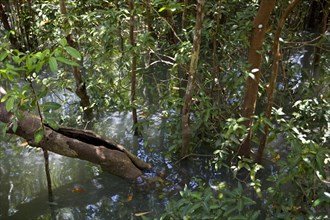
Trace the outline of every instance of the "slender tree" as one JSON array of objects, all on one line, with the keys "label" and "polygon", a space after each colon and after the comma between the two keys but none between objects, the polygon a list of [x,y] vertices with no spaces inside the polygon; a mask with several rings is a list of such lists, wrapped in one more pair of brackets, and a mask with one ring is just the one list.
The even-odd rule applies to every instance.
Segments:
[{"label": "slender tree", "polygon": [[216,85],[217,85],[216,79],[219,78],[219,68],[218,53],[219,41],[218,34],[220,30],[221,9],[221,0],[219,0],[217,4],[218,10],[216,16],[216,25],[212,38],[212,70],[213,78],[211,86],[211,93],[210,91],[211,97],[214,97],[213,102],[219,104],[220,102],[220,94],[218,93],[214,93]]},{"label": "slender tree", "polygon": [[130,21],[129,26],[129,38],[131,46],[132,55],[131,72],[131,99],[132,111],[132,115],[134,130],[134,135],[138,135],[139,131],[138,130],[137,123],[138,125],[137,111],[135,106],[136,94],[136,81],[137,61],[137,55],[135,51],[136,44],[135,39],[134,28],[135,30],[135,19],[134,6],[134,2],[133,0],[129,0]]},{"label": "slender tree", "polygon": [[[84,114],[84,118],[87,120],[91,120],[92,118],[92,110],[90,102],[90,99],[87,93],[86,85],[81,71],[79,67],[74,66],[73,69],[73,74],[75,79],[76,85],[76,91],[75,91],[77,95],[80,99],[80,104],[83,109]],[[66,38],[69,45],[70,46],[77,49],[77,45],[75,41],[74,36],[70,31]],[[67,12],[66,4],[65,0],[60,0],[60,11],[63,16],[66,16]]]},{"label": "slender tree", "polygon": [[[267,107],[265,115],[266,118],[270,119],[271,115],[271,112],[273,104],[274,93],[276,89],[276,83],[278,71],[279,62],[281,57],[280,48],[280,36],[286,20],[288,16],[295,7],[300,1],[301,0],[294,0],[289,5],[284,12],[281,18],[276,31],[274,39],[273,48],[273,54],[272,71],[270,80],[269,85],[267,89],[268,101]],[[267,139],[267,138],[269,131],[269,126],[267,123],[264,128],[264,133],[262,136],[259,147],[257,155],[256,161],[261,162]]]},{"label": "slender tree", "polygon": [[190,145],[191,141],[191,130],[189,122],[189,118],[193,92],[194,92],[194,85],[197,71],[199,56],[202,29],[203,25],[204,12],[205,0],[198,0],[197,7],[196,20],[192,51],[190,65],[188,75],[188,83],[186,89],[182,111],[182,141],[181,156],[184,157],[190,153],[191,149]]},{"label": "slender tree", "polygon": [[248,52],[248,62],[250,66],[249,71],[254,77],[249,76],[247,79],[245,88],[246,88],[241,114],[244,117],[249,119],[243,123],[249,128],[248,135],[245,139],[241,145],[238,150],[238,154],[246,157],[250,157],[250,147],[252,136],[252,117],[255,112],[258,90],[259,82],[261,75],[260,69],[262,61],[262,56],[261,52],[265,34],[270,16],[275,6],[276,0],[262,0],[259,7],[258,11],[254,19],[253,24],[253,29],[252,34],[250,40],[250,46]]},{"label": "slender tree", "polygon": [[[320,13],[323,14],[321,23],[320,24],[320,29],[319,31],[320,35],[324,35],[327,30],[329,26],[329,14],[330,2],[328,1],[323,1],[322,7],[323,5],[323,7]],[[314,54],[313,67],[313,75],[315,79],[319,79],[320,77],[320,67],[322,50],[321,45],[317,45],[315,48]],[[324,38],[320,38],[319,42],[321,42],[323,39]]]}]

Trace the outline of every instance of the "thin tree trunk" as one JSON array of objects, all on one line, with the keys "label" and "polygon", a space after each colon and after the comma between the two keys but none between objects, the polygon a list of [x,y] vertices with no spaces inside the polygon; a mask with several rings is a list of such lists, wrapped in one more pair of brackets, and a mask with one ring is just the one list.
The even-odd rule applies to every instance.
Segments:
[{"label": "thin tree trunk", "polygon": [[152,19],[153,19],[151,7],[153,6],[151,6],[151,2],[152,1],[148,0],[146,2],[146,22],[148,31],[153,38],[156,39],[156,35],[154,31],[154,29],[152,25]]},{"label": "thin tree trunk", "polygon": [[182,18],[181,25],[182,29],[185,29],[187,24],[186,25],[187,17],[187,8],[189,4],[189,0],[183,0],[183,4],[184,6],[182,14]]},{"label": "thin tree trunk", "polygon": [[130,21],[129,30],[129,35],[131,47],[132,54],[131,73],[131,95],[132,115],[134,131],[134,135],[138,135],[139,133],[138,127],[137,124],[138,124],[137,111],[135,106],[136,94],[136,80],[137,60],[137,56],[135,51],[136,49],[136,45],[134,31],[135,27],[134,8],[134,0],[129,0]]},{"label": "thin tree trunk", "polygon": [[[76,94],[80,99],[80,105],[83,109],[84,117],[84,119],[88,121],[92,119],[92,110],[90,102],[90,98],[87,93],[86,85],[82,75],[82,73],[79,67],[73,67],[73,74],[75,79],[76,85]],[[69,46],[74,47],[72,48],[77,48],[73,34],[68,34],[66,37]],[[65,0],[60,0],[60,12],[65,16],[67,12]]]},{"label": "thin tree trunk", "polygon": [[[322,48],[321,50],[321,45],[317,45],[315,48],[313,64],[313,75],[315,79],[319,79],[320,77],[320,67]],[[327,30],[328,25],[329,9],[330,4],[329,2],[325,2],[323,6],[324,6],[323,10],[322,11],[323,15],[321,24],[320,25],[320,34],[324,34]],[[323,38],[320,38],[320,42],[322,39]]]},{"label": "thin tree trunk", "polygon": [[[250,153],[252,134],[252,117],[255,112],[256,103],[257,99],[258,89],[261,73],[260,69],[262,61],[262,54],[259,52],[262,50],[262,46],[268,23],[271,13],[275,6],[276,0],[262,0],[258,11],[253,22],[253,29],[251,38],[250,43],[250,47],[248,53],[249,72],[255,76],[251,79],[250,75],[247,79],[245,88],[246,88],[242,109],[242,116],[249,119],[243,123],[249,130],[248,135],[245,139],[241,145],[238,150],[238,154],[246,157],[250,157]],[[254,70],[253,73],[250,71]]]},{"label": "thin tree trunk", "polygon": [[[286,9],[283,14],[281,18],[275,34],[273,46],[273,57],[272,70],[271,77],[267,91],[268,98],[268,102],[266,111],[265,116],[269,120],[271,116],[271,112],[273,105],[273,103],[274,93],[276,89],[276,82],[278,70],[279,62],[281,57],[280,48],[280,38],[283,27],[288,16],[295,7],[300,1],[301,0],[295,0],[291,2],[291,3]],[[269,125],[265,123],[264,132],[264,133],[261,139],[260,144],[258,149],[257,158],[256,157],[257,162],[261,162],[267,139],[267,138],[269,131]]]},{"label": "thin tree trunk", "polygon": [[[215,87],[220,84],[219,77],[219,72],[218,55],[217,51],[219,46],[218,32],[220,31],[220,27],[221,9],[221,0],[219,0],[218,3],[218,12],[216,18],[216,27],[214,35],[212,41],[212,61],[213,69],[212,67],[213,78],[211,86],[211,90],[210,95],[213,101],[213,103],[220,104],[220,94],[219,92],[215,94],[214,93]],[[220,88],[217,90],[220,91]],[[218,82],[216,81],[218,78]]]},{"label": "thin tree trunk", "polygon": [[201,39],[201,36],[203,24],[204,12],[205,0],[198,0],[197,7],[196,21],[192,52],[191,56],[191,60],[188,75],[189,75],[188,82],[185,95],[184,100],[182,111],[182,141],[181,156],[184,157],[190,153],[191,149],[190,145],[191,143],[191,130],[189,122],[189,117],[192,99],[192,97],[194,90],[194,86],[196,75],[198,64],[199,55]]},{"label": "thin tree trunk", "polygon": [[[9,17],[7,13],[6,7],[10,7],[9,6],[2,3],[0,3],[0,11],[1,21],[3,25],[5,30],[8,32],[14,29],[10,26]],[[23,48],[19,45],[17,37],[10,33],[9,36],[9,40],[13,48],[14,48],[20,51],[23,51]]]}]

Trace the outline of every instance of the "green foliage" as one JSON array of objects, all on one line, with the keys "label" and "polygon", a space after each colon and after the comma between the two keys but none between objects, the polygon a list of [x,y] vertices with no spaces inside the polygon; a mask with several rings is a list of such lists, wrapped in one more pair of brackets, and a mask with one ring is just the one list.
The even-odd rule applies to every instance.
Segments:
[{"label": "green foliage", "polygon": [[170,202],[167,207],[166,212],[160,219],[232,219],[257,219],[261,211],[253,210],[252,211],[252,207],[256,204],[255,201],[248,197],[243,195],[244,194],[244,190],[241,184],[238,184],[238,188],[230,189],[223,188],[218,191],[213,191],[208,187],[199,187],[199,189],[194,191],[189,190],[186,185],[184,190],[180,192],[181,198],[180,200]]},{"label": "green foliage", "polygon": [[269,177],[268,180],[273,183],[273,186],[269,187],[267,191],[268,193],[267,202],[270,213],[276,218],[298,217],[305,218],[306,215],[312,218],[325,218],[329,212],[330,197],[328,196],[329,172],[330,153],[329,146],[329,126],[330,104],[324,100],[309,99],[299,101],[294,104],[294,111],[289,121],[283,120],[286,115],[282,113],[282,120],[277,118],[281,125],[282,132],[285,132],[290,151],[285,158],[278,163],[279,168],[275,175]]},{"label": "green foliage", "polygon": [[[263,134],[266,124],[270,130],[265,158],[271,160],[276,173],[270,176],[266,192],[262,191],[266,181],[258,176],[261,166],[246,159],[239,159],[235,165],[231,159],[249,131],[243,124],[246,119],[239,115],[245,89],[245,81],[249,74],[246,60],[253,19],[259,7],[259,1],[233,0],[229,1],[207,1],[204,26],[202,33],[201,53],[190,116],[194,151],[208,148],[214,151],[216,158],[213,164],[218,168],[224,166],[230,169],[239,182],[238,173],[244,170],[248,173],[247,181],[235,188],[227,188],[214,192],[205,186],[193,191],[185,188],[178,203],[171,202],[164,218],[210,218],[237,219],[256,218],[260,212],[252,211],[254,202],[243,193],[252,191],[267,204],[264,214],[271,218],[324,217],[329,203],[329,142],[330,132],[329,77],[328,50],[320,51],[319,73],[311,73],[310,61],[313,56],[301,51],[309,48],[300,42],[316,43],[319,48],[326,49],[329,41],[327,34],[317,36],[302,29],[311,11],[311,4],[320,1],[303,1],[289,19],[281,37],[281,50],[282,56],[275,100],[276,105],[271,120],[265,117],[264,110],[271,67],[273,35],[279,18],[287,6],[287,1],[278,3],[266,32],[266,39],[260,52],[264,58],[256,114],[253,118],[253,147],[259,145],[259,135]],[[195,3],[185,5],[180,1],[151,0],[149,9],[144,1],[134,1],[136,47],[129,44],[130,13],[126,1],[78,0],[66,1],[68,13],[62,16],[57,1],[47,0],[34,4],[14,4],[8,0],[10,11],[6,12],[13,24],[11,30],[0,29],[0,72],[1,82],[9,93],[0,100],[6,102],[6,111],[13,111],[18,118],[20,110],[37,111],[38,106],[45,123],[56,129],[60,117],[70,120],[79,118],[79,102],[72,98],[76,86],[71,67],[80,67],[92,105],[100,113],[110,110],[127,111],[133,106],[147,115],[158,112],[165,121],[162,126],[170,142],[166,157],[172,158],[181,146],[181,110],[188,74],[195,21]],[[132,53],[138,54],[137,91],[135,103],[130,103],[130,77]],[[282,145],[269,148],[279,135],[286,136]],[[38,130],[34,138],[37,143],[44,135],[42,130]],[[68,44],[66,37],[70,34],[75,38],[74,46]],[[68,115],[59,115],[64,108],[75,109]],[[308,64],[305,70],[301,65],[301,57],[306,57]],[[17,118],[13,118],[12,129],[17,129]],[[150,122],[147,118],[138,125],[142,127]],[[279,155],[279,159],[268,158],[269,154]],[[18,45],[13,44],[12,37],[16,39]],[[148,12],[152,22],[148,23]],[[49,98],[54,93],[56,98]],[[2,132],[8,128],[2,127]]]}]

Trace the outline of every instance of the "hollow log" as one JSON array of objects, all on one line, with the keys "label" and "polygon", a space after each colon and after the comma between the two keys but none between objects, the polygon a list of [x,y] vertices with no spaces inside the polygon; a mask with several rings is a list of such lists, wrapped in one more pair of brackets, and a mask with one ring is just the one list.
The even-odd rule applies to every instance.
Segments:
[{"label": "hollow log", "polygon": [[[103,170],[117,176],[129,179],[134,179],[142,175],[144,169],[151,169],[151,165],[141,160],[127,150],[115,141],[109,138],[105,138],[91,131],[87,130],[65,127],[61,127],[54,129],[45,124],[43,126],[41,119],[37,116],[25,111],[21,111],[19,115],[15,115],[11,112],[7,112],[6,107],[6,103],[2,102],[0,105],[0,121],[7,124],[7,133],[15,134],[25,139],[30,146],[46,149],[49,151],[65,156],[89,161],[96,164],[100,165]],[[36,143],[34,136],[36,131],[40,129],[44,129],[44,136],[40,142]],[[0,100],[7,92],[0,86]],[[14,121],[15,116],[17,121],[17,128],[14,129]]]}]

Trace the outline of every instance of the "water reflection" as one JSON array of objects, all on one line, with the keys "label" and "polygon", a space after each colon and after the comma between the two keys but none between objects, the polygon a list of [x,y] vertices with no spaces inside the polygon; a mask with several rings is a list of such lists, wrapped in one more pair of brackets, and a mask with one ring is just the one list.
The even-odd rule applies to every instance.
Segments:
[{"label": "water reflection", "polygon": [[96,123],[92,124],[92,129],[102,135],[115,139],[144,160],[153,164],[155,169],[144,175],[153,178],[161,171],[162,181],[156,178],[154,183],[142,186],[102,172],[98,166],[82,160],[69,158],[50,153],[50,167],[55,201],[52,205],[48,203],[46,178],[45,177],[43,155],[41,151],[35,149],[19,147],[21,140],[12,138],[10,142],[3,140],[1,149],[4,149],[6,157],[0,160],[0,189],[1,207],[0,219],[135,219],[137,214],[142,216],[144,212],[148,217],[160,217],[168,201],[178,197],[178,192],[186,184],[192,188],[197,187],[198,183],[193,176],[206,180],[210,178],[213,171],[209,161],[205,159],[181,162],[177,162],[175,158],[168,158],[163,155],[169,149],[167,138],[161,129],[162,119],[156,115],[148,119],[152,122],[145,126],[143,139],[132,136],[131,127],[132,127],[130,114],[115,113],[110,116],[105,116]]}]

